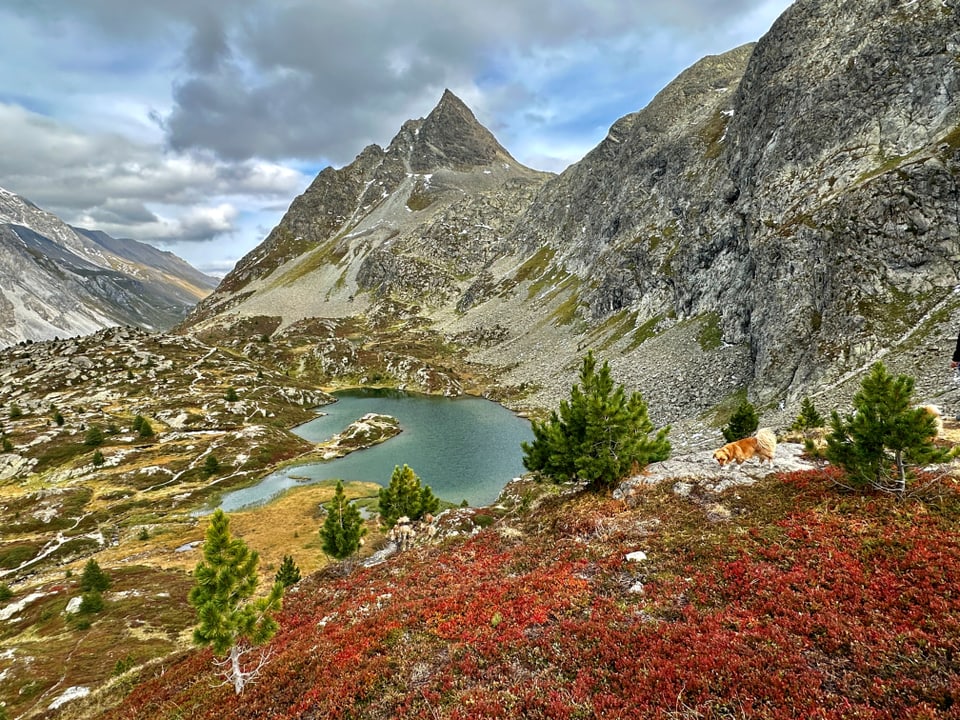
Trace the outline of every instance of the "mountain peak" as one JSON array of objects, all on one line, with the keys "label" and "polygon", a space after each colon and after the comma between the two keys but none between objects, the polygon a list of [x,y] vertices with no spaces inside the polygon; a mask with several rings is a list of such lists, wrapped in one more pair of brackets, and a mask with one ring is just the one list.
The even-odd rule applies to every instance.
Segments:
[{"label": "mountain peak", "polygon": [[437,115],[441,116],[452,113],[462,117],[467,118],[474,123],[479,124],[469,107],[456,95],[450,89],[445,89],[436,107],[431,112],[429,117]]},{"label": "mountain peak", "polygon": [[411,167],[414,171],[421,172],[446,167],[459,170],[492,164],[498,161],[516,162],[490,132],[480,123],[467,105],[449,89],[445,89],[437,105],[424,120],[415,123],[414,136],[410,160]]}]

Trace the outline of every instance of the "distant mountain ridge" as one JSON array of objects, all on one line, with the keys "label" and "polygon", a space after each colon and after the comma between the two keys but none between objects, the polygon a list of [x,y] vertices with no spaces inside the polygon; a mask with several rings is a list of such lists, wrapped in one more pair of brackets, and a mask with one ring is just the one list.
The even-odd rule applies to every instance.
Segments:
[{"label": "distant mountain ridge", "polygon": [[486,367],[502,387],[490,391],[520,407],[553,407],[574,380],[579,357],[589,346],[601,352],[630,387],[643,389],[658,422],[694,421],[746,394],[785,422],[804,395],[849,395],[859,374],[878,358],[918,378],[918,392],[927,400],[960,406],[960,396],[942,367],[960,319],[960,189],[960,21],[956,0],[919,2],[796,0],[760,41],[700,61],[677,77],[644,108],[617,121],[597,148],[557,177],[515,163],[459,99],[448,91],[426,119],[406,122],[386,150],[370,145],[348,167],[324,170],[270,234],[186,320],[185,330],[228,332],[265,317],[280,331],[315,317],[368,322],[341,360],[361,374],[381,339],[428,329],[457,348],[471,368]]},{"label": "distant mountain ridge", "polygon": [[119,240],[101,232],[75,228],[16,194],[0,188],[0,348],[26,340],[42,340],[88,334],[113,325],[131,325],[152,330],[166,329],[178,323],[196,303],[213,289],[217,280],[205,275],[174,255],[133,240]]},{"label": "distant mountain ridge", "polygon": [[115,238],[104,232],[71,226],[73,230],[85,236],[102,248],[130,262],[141,264],[183,279],[198,287],[212,289],[219,282],[218,278],[203,273],[172,252],[160,250],[151,245],[129,238]]}]

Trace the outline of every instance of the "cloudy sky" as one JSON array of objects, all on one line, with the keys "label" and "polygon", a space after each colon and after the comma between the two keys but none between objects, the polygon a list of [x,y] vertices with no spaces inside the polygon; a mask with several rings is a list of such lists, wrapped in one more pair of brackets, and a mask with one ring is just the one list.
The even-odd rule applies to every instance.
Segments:
[{"label": "cloudy sky", "polygon": [[206,272],[221,275],[265,237],[292,201],[324,166],[348,164],[370,142],[386,146],[405,119],[427,116],[447,87],[460,96],[516,159],[538,169],[560,171],[598,143],[615,120],[646,105],[665,84],[698,59],[759,38],[791,2],[787,0],[491,0],[468,2],[437,0],[0,0],[0,184],[74,224],[140,240],[171,250]]}]

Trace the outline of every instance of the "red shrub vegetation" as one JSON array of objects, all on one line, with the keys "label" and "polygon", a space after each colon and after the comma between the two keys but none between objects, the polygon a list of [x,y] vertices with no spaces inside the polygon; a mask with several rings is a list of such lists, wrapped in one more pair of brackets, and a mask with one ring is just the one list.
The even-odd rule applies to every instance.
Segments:
[{"label": "red shrub vegetation", "polygon": [[[386,564],[339,578],[313,576],[287,598],[268,671],[239,697],[217,684],[208,653],[196,652],[140,686],[109,718],[167,718],[177,711],[190,718],[548,718],[925,718],[960,717],[960,546],[955,525],[960,503],[951,490],[939,505],[881,497],[838,496],[823,473],[783,475],[763,491],[782,498],[788,510],[769,526],[751,527],[749,521],[700,528],[722,552],[701,553],[677,542],[682,535],[666,516],[661,531],[646,538],[647,564],[627,563],[624,547],[533,533],[517,541],[489,530],[462,544],[410,552]],[[642,578],[643,592],[629,590],[624,578]],[[575,501],[563,511],[577,513]]]}]

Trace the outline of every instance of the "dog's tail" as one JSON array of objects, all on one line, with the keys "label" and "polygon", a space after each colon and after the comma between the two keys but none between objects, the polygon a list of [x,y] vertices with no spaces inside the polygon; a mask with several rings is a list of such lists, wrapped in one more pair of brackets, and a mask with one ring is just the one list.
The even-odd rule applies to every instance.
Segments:
[{"label": "dog's tail", "polygon": [[775,433],[769,428],[761,428],[757,430],[755,437],[756,437],[758,448],[762,449],[766,455],[772,458],[776,450],[777,442]]},{"label": "dog's tail", "polygon": [[935,430],[934,437],[938,437],[942,435],[943,431],[943,422],[941,412],[937,406],[929,404],[921,406],[921,408],[933,417]]}]

